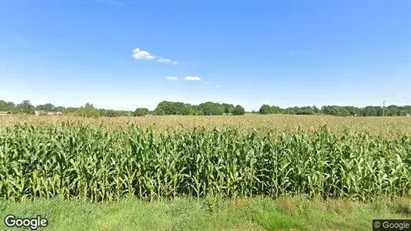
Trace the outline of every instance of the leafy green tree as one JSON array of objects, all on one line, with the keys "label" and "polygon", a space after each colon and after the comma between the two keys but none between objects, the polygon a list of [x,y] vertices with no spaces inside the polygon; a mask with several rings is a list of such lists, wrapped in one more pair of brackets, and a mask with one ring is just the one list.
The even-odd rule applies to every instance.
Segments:
[{"label": "leafy green tree", "polygon": [[180,106],[182,107],[180,108],[179,109],[179,114],[184,115],[193,115],[194,113],[194,111],[191,105],[185,104],[184,104]]},{"label": "leafy green tree", "polygon": [[235,108],[236,107],[232,104],[223,103],[222,105],[224,108],[224,113],[227,114],[232,114]]},{"label": "leafy green tree", "polygon": [[189,115],[194,114],[194,110],[192,105],[180,102],[162,101],[164,102],[160,102],[156,108],[155,111],[161,110],[161,114],[163,110],[164,112],[164,114],[167,115]]},{"label": "leafy green tree", "polygon": [[399,116],[400,114],[400,108],[398,106],[394,105],[391,105],[386,108],[385,109],[385,114],[389,116]]},{"label": "leafy green tree", "polygon": [[382,111],[381,109],[381,113],[379,113],[378,107],[370,106],[368,106],[364,108],[365,112],[365,115],[368,116],[378,116],[380,114],[382,115]]},{"label": "leafy green tree", "polygon": [[245,114],[245,110],[242,106],[238,105],[237,105],[234,110],[233,113],[233,115],[243,115]]},{"label": "leafy green tree", "polygon": [[146,108],[137,108],[134,113],[135,116],[145,116],[149,114],[149,110]]},{"label": "leafy green tree", "polygon": [[65,107],[61,106],[57,106],[56,109],[56,111],[62,112],[65,111]]},{"label": "leafy green tree", "polygon": [[49,103],[46,104],[41,105],[37,105],[36,107],[36,110],[41,111],[51,112],[58,111],[55,109],[57,109],[53,104]]},{"label": "leafy green tree", "polygon": [[16,105],[16,111],[19,113],[29,114],[31,115],[35,114],[35,107],[31,104],[29,100],[25,100],[23,101],[19,104]]},{"label": "leafy green tree", "polygon": [[100,114],[99,110],[95,108],[92,104],[88,103],[86,103],[85,106],[84,106],[77,110],[75,112],[76,115],[86,117],[96,117],[100,116]]},{"label": "leafy green tree", "polygon": [[314,109],[310,107],[296,107],[296,114],[299,115],[311,115],[315,114]]},{"label": "leafy green tree", "polygon": [[259,110],[259,113],[262,114],[272,114],[272,109],[269,105],[265,104],[264,105],[263,104]]},{"label": "leafy green tree", "polygon": [[331,111],[331,107],[329,106],[322,106],[320,110],[321,110],[321,112],[325,114],[330,115]]},{"label": "leafy green tree", "polygon": [[204,115],[223,115],[224,113],[224,108],[221,104],[215,103],[208,101],[210,102],[206,102],[199,105],[201,109],[202,110]]},{"label": "leafy green tree", "polygon": [[99,110],[99,115],[101,116],[114,117],[119,116],[117,112],[117,111],[109,109],[99,109],[98,112]]},{"label": "leafy green tree", "polygon": [[8,102],[1,100],[0,101],[0,111],[5,111],[14,112],[16,111],[15,106],[16,105],[12,102]]},{"label": "leafy green tree", "polygon": [[271,114],[279,114],[283,112],[283,111],[280,107],[276,106],[271,106],[270,110]]},{"label": "leafy green tree", "polygon": [[173,106],[173,102],[165,101],[161,101],[157,106],[155,110],[157,115],[174,115],[175,113]]},{"label": "leafy green tree", "polygon": [[340,116],[350,116],[350,111],[343,107],[341,108],[340,109]]},{"label": "leafy green tree", "polygon": [[165,113],[164,109],[160,108],[157,108],[154,112],[155,115],[165,115]]},{"label": "leafy green tree", "polygon": [[297,113],[297,109],[293,108],[295,107],[289,107],[291,108],[287,108],[287,114],[295,115]]}]

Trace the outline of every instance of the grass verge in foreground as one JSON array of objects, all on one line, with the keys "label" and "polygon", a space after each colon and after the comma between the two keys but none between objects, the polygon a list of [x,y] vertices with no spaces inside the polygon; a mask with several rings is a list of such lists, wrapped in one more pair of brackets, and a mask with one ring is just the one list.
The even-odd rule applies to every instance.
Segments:
[{"label": "grass verge in foreground", "polygon": [[94,204],[76,200],[42,199],[18,203],[0,201],[0,212],[2,221],[0,226],[0,230],[26,230],[19,228],[7,228],[4,223],[4,218],[8,213],[20,217],[34,217],[38,215],[48,218],[49,226],[37,230],[96,230],[100,231],[123,230],[229,230],[371,230],[371,223],[372,219],[384,218],[388,219],[399,218],[411,218],[411,198],[400,198],[392,201],[384,200],[377,200],[373,202],[363,203],[339,199],[327,200],[311,200],[300,197],[284,197],[279,199],[260,198],[224,200],[216,198],[210,198],[197,200],[191,199],[175,199],[171,201],[163,201],[145,202],[132,198],[122,200],[118,203],[102,204]]}]

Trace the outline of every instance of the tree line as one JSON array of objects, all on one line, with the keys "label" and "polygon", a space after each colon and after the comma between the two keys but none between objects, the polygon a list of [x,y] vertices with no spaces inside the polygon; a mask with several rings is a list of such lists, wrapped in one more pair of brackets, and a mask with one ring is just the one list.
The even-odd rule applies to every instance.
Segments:
[{"label": "tree line", "polygon": [[406,116],[411,114],[411,105],[405,106],[390,105],[386,107],[376,106],[357,107],[351,106],[336,106],[338,105],[325,106],[318,108],[315,106],[281,108],[277,106],[270,106],[265,104],[260,108],[259,113],[262,114],[283,114],[304,115],[308,115],[321,114],[339,116]]},{"label": "tree line", "polygon": [[13,114],[26,114],[33,115],[40,111],[40,115],[49,112],[60,112],[67,115],[73,115],[89,117],[95,117],[104,116],[108,117],[129,116],[163,115],[222,115],[226,114],[235,115],[245,115],[245,109],[240,105],[213,103],[215,102],[206,102],[199,105],[194,105],[177,102],[164,101],[159,103],[155,110],[151,111],[146,108],[138,108],[133,111],[106,109],[99,109],[88,103],[81,107],[71,107],[55,106],[50,103],[33,106],[29,100],[25,100],[18,104],[11,102],[0,100],[0,111],[6,112],[10,112]]},{"label": "tree line", "polygon": [[162,101],[164,102],[160,102],[154,111],[154,114],[159,115],[222,115],[226,114],[231,115],[245,115],[245,109],[240,105],[236,105],[231,104],[223,103],[222,104],[208,101],[209,102],[202,103],[198,105],[193,105],[179,102]]},{"label": "tree line", "polygon": [[[11,102],[0,100],[0,111],[5,111],[14,114],[30,114],[34,115],[36,111],[41,113],[52,112],[60,112],[67,115],[74,115],[88,117],[96,117],[103,116],[107,117],[130,116],[163,115],[243,115],[247,112],[241,105],[237,105],[226,103],[207,102],[196,105],[189,104],[181,102],[163,101],[158,104],[156,108],[152,111],[146,108],[138,108],[133,111],[96,108],[92,104],[88,103],[81,107],[71,107],[55,106],[51,103],[43,104],[35,106],[31,104],[29,100],[25,100],[18,104]],[[406,116],[411,114],[411,106],[402,106],[390,105],[386,107],[376,106],[357,107],[351,106],[338,106],[334,105],[321,107],[311,106],[281,108],[277,106],[272,106],[265,104],[257,111],[253,111],[250,113],[261,114],[280,114],[303,115],[308,115],[321,114],[339,116]]]}]

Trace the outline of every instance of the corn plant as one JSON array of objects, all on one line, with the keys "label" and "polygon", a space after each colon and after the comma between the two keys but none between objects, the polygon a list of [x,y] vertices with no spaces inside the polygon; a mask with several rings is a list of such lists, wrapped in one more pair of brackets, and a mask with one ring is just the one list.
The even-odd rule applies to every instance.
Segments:
[{"label": "corn plant", "polygon": [[314,197],[331,198],[344,197],[359,200],[367,200],[380,196],[396,197],[401,196],[411,196],[411,136],[404,133],[393,139],[373,133],[353,131],[349,129],[338,135],[325,126],[310,130],[305,129],[282,131],[258,128],[251,129],[228,126],[215,127],[199,126],[189,130],[183,126],[160,131],[152,127],[143,127],[131,122],[118,130],[96,121],[94,125],[80,121],[66,121],[54,124],[44,123],[34,125],[30,123],[15,123],[11,126],[6,126],[0,132],[0,198],[13,201],[18,201],[36,198],[46,198],[59,197],[64,199],[75,198],[96,202],[114,201],[130,195],[147,200],[154,200],[184,196],[199,198],[211,195],[218,195],[231,198],[236,197],[303,195]]}]

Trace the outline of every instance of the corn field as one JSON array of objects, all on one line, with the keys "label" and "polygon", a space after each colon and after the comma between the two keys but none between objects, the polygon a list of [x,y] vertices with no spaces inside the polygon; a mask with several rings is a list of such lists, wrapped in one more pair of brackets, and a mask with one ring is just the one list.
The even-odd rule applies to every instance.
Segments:
[{"label": "corn field", "polygon": [[196,198],[217,195],[230,198],[235,197],[298,195],[327,198],[343,197],[358,200],[368,200],[380,196],[394,197],[403,196],[411,196],[411,134],[402,133],[391,139],[380,134],[346,129],[338,135],[326,126],[319,126],[315,129],[282,131],[256,128],[244,128],[231,126],[219,127],[196,126],[191,129],[176,126],[159,131],[153,127],[130,123],[126,124],[120,129],[115,129],[113,125],[107,126],[102,122],[92,124],[79,121],[61,120],[52,123],[12,122],[0,129],[0,198],[12,201],[19,201],[36,198],[48,198],[59,197],[65,199],[76,198],[94,202],[103,202],[114,201],[131,195],[141,199],[150,200],[188,196]]}]

